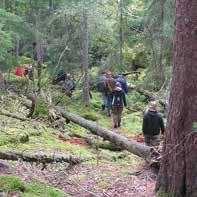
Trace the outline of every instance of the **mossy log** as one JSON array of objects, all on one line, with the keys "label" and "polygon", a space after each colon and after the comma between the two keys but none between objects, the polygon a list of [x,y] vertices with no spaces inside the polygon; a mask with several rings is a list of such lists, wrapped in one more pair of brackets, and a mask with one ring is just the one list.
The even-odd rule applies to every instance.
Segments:
[{"label": "mossy log", "polygon": [[41,152],[34,153],[24,152],[0,152],[0,159],[6,160],[10,160],[14,161],[21,160],[27,162],[37,162],[46,164],[48,163],[61,162],[65,162],[74,165],[80,163],[80,162],[88,160],[89,159],[83,159],[79,157],[69,154],[65,155],[65,154],[45,153]]},{"label": "mossy log", "polygon": [[16,119],[23,121],[29,121],[30,119],[23,117],[17,115],[12,113],[6,112],[0,110],[0,115],[2,115]]},{"label": "mossy log", "polygon": [[153,148],[146,146],[137,142],[133,140],[129,140],[125,137],[118,134],[106,128],[100,126],[95,122],[88,120],[85,119],[77,115],[71,114],[73,113],[66,112],[59,107],[55,107],[55,108],[64,118],[77,124],[87,129],[92,132],[92,133],[101,137],[115,144],[123,150],[126,150],[146,160],[147,162],[152,163],[152,159],[154,154],[155,156],[155,152]]}]

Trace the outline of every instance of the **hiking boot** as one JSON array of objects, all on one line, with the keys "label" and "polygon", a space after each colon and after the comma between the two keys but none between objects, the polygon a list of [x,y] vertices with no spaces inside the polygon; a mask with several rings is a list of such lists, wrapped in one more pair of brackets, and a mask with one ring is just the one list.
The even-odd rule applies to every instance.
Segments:
[{"label": "hiking boot", "polygon": [[118,127],[121,127],[121,125],[122,124],[118,123]]},{"label": "hiking boot", "polygon": [[114,128],[117,128],[117,125],[114,125]]},{"label": "hiking boot", "polygon": [[111,117],[111,115],[112,114],[108,113],[108,117]]}]

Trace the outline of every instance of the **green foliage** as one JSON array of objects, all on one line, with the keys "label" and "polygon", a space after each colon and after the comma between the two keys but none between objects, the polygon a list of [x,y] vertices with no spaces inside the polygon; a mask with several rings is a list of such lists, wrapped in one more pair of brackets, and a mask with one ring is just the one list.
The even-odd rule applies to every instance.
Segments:
[{"label": "green foliage", "polygon": [[28,184],[22,181],[18,178],[13,176],[8,175],[6,176],[0,176],[0,187],[2,191],[7,193],[14,192],[19,192],[20,195],[24,197],[36,196],[39,197],[47,196],[54,197],[64,197],[65,195],[61,190],[53,188],[46,187],[45,185],[32,184]]},{"label": "green foliage", "polygon": [[157,194],[157,197],[174,197],[174,194],[172,193],[168,193],[161,191],[160,190]]},{"label": "green foliage", "polygon": [[49,110],[46,102],[45,101],[45,100],[40,98],[40,99],[37,100],[34,113],[35,116],[44,117],[48,116],[49,112]]}]

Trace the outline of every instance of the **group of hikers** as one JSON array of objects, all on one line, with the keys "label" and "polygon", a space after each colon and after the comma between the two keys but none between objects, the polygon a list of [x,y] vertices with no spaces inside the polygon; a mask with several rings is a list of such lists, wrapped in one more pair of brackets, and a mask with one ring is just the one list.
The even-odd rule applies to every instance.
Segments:
[{"label": "group of hikers", "polygon": [[[101,108],[104,112],[105,108],[109,117],[110,117],[112,113],[113,120],[113,128],[117,128],[121,126],[121,119],[123,108],[127,106],[126,95],[128,92],[128,85],[124,75],[122,74],[115,75],[110,71],[102,72],[99,77],[97,84],[97,90],[101,93],[102,97],[102,103]],[[157,103],[153,101],[149,103],[149,108],[145,110],[143,114],[143,124],[142,128],[144,137],[145,144],[149,146],[158,146],[160,142],[160,131],[163,135],[165,131],[164,122],[162,116],[157,110]],[[65,72],[66,71],[60,68],[52,80],[53,84],[57,84],[61,85],[63,91],[67,96],[71,97],[72,93],[75,88],[75,85],[72,79],[70,74]],[[32,65],[27,65],[23,68],[20,64],[15,71],[15,75],[28,77],[29,80],[34,80],[34,71]]]},{"label": "group of hikers", "polygon": [[14,73],[16,76],[21,77],[25,76],[28,80],[34,81],[34,66],[30,64],[21,65],[21,64],[17,66]]},{"label": "group of hikers", "polygon": [[[73,79],[72,81],[71,76],[70,74],[65,72],[65,70],[63,70],[60,66],[60,68],[54,76],[53,75],[52,82],[53,84],[57,84],[61,85],[62,89],[62,93],[63,92],[70,97],[71,97],[74,89],[75,89],[75,85]],[[34,66],[30,64],[27,64],[23,65],[21,64],[17,66],[14,72],[15,75],[19,77],[26,77],[27,80],[34,81]]]},{"label": "group of hikers", "polygon": [[[117,128],[121,126],[121,117],[123,109],[123,108],[127,106],[126,98],[125,94],[129,93],[128,92],[128,87],[127,82],[123,74],[115,75],[112,72],[108,71],[109,72],[102,72],[99,77],[98,81],[97,86],[98,91],[101,93],[102,97],[102,107],[101,105],[102,110],[103,110],[107,109],[108,115],[109,116],[111,116],[111,112],[112,112],[113,120],[113,128]],[[144,111],[143,116],[143,124],[142,128],[144,137],[145,144],[148,146],[159,146],[160,142],[160,132],[164,134],[165,130],[164,123],[162,116],[157,110],[157,104],[155,101],[151,101],[148,108]]]},{"label": "group of hikers", "polygon": [[123,75],[119,75],[115,76],[112,72],[108,71],[109,72],[102,72],[100,76],[97,84],[97,88],[100,93],[101,91],[102,97],[102,110],[103,110],[107,109],[108,115],[109,116],[111,116],[111,112],[112,112],[114,124],[114,128],[120,127],[121,125],[121,116],[123,109],[123,107],[126,107],[127,103],[125,94],[129,93],[128,92],[128,88],[127,83]]}]

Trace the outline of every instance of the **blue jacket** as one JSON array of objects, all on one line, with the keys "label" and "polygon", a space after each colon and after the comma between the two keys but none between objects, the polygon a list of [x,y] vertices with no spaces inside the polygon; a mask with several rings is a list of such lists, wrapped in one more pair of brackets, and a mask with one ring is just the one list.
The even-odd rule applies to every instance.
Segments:
[{"label": "blue jacket", "polygon": [[126,81],[124,77],[120,76],[117,76],[119,77],[115,80],[121,84],[122,88],[126,94],[127,92],[128,94],[128,86]]}]

